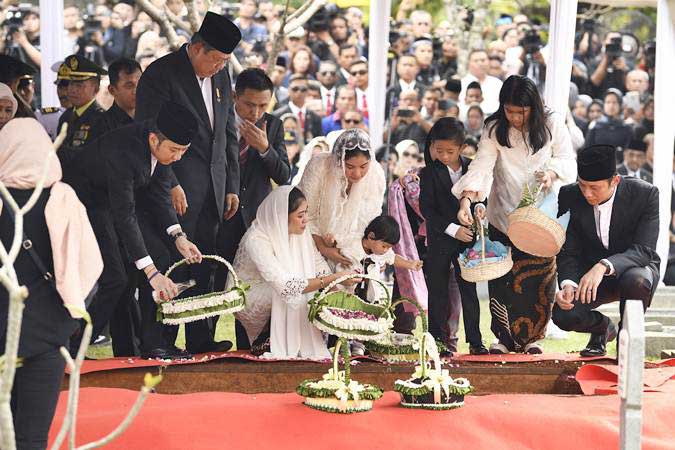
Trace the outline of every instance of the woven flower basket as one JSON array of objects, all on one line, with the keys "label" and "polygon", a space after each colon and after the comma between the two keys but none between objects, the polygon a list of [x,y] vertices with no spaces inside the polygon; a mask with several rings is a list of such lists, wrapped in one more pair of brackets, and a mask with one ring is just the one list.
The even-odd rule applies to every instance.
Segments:
[{"label": "woven flower basket", "polygon": [[[401,407],[436,410],[445,410],[461,407],[464,403],[464,396],[472,392],[473,388],[468,380],[464,378],[451,379],[447,369],[442,369],[439,353],[432,336],[428,333],[424,333],[419,340],[419,364],[410,379],[395,381],[394,389],[401,395]],[[427,359],[427,354],[432,358],[434,365],[433,369]]]},{"label": "woven flower basket", "polygon": [[[418,360],[418,351],[416,348],[416,338],[412,335],[399,335],[391,331],[378,341],[369,341],[365,343],[366,348],[371,356],[392,363],[410,362]],[[425,333],[428,331],[428,321],[427,314],[416,300],[407,298],[402,298],[392,303],[390,309],[393,313],[397,305],[404,302],[412,304],[417,310],[421,319],[422,327],[421,331]]]},{"label": "woven flower basket", "polygon": [[566,238],[566,233],[562,226],[555,220],[543,213],[537,208],[533,206],[527,206],[515,209],[508,217],[509,223],[507,234],[512,243],[520,250],[531,255],[542,257],[551,257],[555,256],[559,253]]},{"label": "woven flower basket", "polygon": [[479,223],[477,227],[479,231],[481,243],[481,254],[482,262],[476,266],[468,267],[462,262],[460,257],[459,263],[461,275],[463,279],[470,282],[474,282],[488,281],[499,278],[507,273],[512,269],[513,264],[510,247],[508,253],[502,260],[494,262],[486,262],[485,235],[483,226]]},{"label": "woven flower basket", "polygon": [[[178,325],[192,322],[215,316],[241,311],[245,306],[246,292],[250,287],[239,280],[231,264],[222,257],[215,255],[204,255],[203,259],[216,261],[225,265],[233,277],[234,286],[227,291],[220,291],[191,297],[181,298],[159,303],[157,310],[157,320],[166,325]],[[186,258],[171,266],[164,275],[168,277],[176,268],[186,263]]]},{"label": "woven flower basket", "polygon": [[[328,371],[321,380],[305,380],[296,388],[296,392],[305,398],[304,403],[308,407],[326,412],[347,414],[367,411],[371,409],[374,401],[382,397],[383,393],[379,387],[372,385],[359,383],[350,377],[350,365],[349,346],[346,338],[340,338],[337,342],[333,357],[333,368]],[[344,370],[340,371],[338,366],[340,353],[342,353]]]},{"label": "woven flower basket", "polygon": [[[313,299],[308,302],[309,310],[308,318],[317,328],[325,332],[342,338],[366,341],[381,339],[393,325],[393,319],[390,309],[391,299],[388,289],[379,279],[360,274],[350,274],[335,280],[315,295]],[[387,297],[381,304],[371,304],[352,294],[342,291],[331,292],[332,289],[340,283],[353,278],[364,278],[378,283],[384,287]]]}]

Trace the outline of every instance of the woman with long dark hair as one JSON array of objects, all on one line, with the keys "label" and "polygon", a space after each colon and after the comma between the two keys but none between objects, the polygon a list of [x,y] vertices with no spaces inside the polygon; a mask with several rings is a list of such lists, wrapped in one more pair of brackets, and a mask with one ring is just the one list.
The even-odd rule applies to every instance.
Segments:
[{"label": "woman with long dark hair", "polygon": [[505,81],[499,95],[500,105],[497,111],[486,119],[477,154],[467,172],[452,189],[453,194],[460,199],[459,221],[466,226],[472,223],[470,208],[471,202],[483,200],[489,194],[487,213],[490,238],[512,247],[513,270],[502,277],[489,282],[490,304],[492,315],[492,330],[499,341],[491,346],[491,353],[506,353],[513,350],[540,354],[543,350],[537,342],[544,337],[554,299],[556,266],[554,258],[541,258],[524,253],[513,246],[506,234],[508,227],[508,215],[518,207],[526,185],[531,191],[540,185],[544,191],[552,190],[557,191],[561,185],[574,182],[576,178],[575,156],[568,131],[561,116],[546,110],[534,83],[526,77],[513,75]]}]

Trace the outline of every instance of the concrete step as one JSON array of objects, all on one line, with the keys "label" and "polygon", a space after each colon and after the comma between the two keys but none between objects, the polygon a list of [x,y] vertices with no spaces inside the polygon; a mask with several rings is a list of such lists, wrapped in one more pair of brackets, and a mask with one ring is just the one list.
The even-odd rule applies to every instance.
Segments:
[{"label": "concrete step", "polygon": [[675,333],[653,332],[649,331],[645,333],[645,352],[647,357],[660,358],[663,350],[675,348]]},{"label": "concrete step", "polygon": [[645,322],[644,327],[645,331],[661,332],[665,331],[663,326],[660,322],[652,321],[650,322]]},{"label": "concrete step", "polygon": [[[645,315],[645,322],[658,322],[664,326],[675,326],[675,310],[653,309],[648,309]],[[602,313],[609,317],[616,325],[620,321],[618,309],[614,311],[601,310],[599,309]]]}]

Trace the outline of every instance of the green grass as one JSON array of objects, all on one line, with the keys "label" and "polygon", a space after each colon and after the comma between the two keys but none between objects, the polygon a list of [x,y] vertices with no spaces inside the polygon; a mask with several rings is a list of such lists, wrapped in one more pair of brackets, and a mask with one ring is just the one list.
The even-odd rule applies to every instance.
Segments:
[{"label": "green grass", "polygon": [[[545,353],[558,353],[577,352],[585,347],[590,335],[583,333],[570,332],[565,340],[544,339],[543,344]],[[217,324],[216,333],[216,340],[230,340],[236,345],[234,335],[234,320],[232,315],[221,316]],[[481,331],[484,342],[488,345],[495,339],[490,329],[490,317],[488,299],[480,300],[481,308]],[[90,347],[86,355],[96,359],[113,357],[111,345]],[[460,353],[468,353],[469,349],[468,344],[464,342],[464,334],[462,321],[460,320],[459,342],[458,349]],[[184,326],[181,325],[176,344],[179,347],[184,348],[185,341],[184,336]],[[608,355],[612,357],[616,355],[616,340],[608,345]]]}]

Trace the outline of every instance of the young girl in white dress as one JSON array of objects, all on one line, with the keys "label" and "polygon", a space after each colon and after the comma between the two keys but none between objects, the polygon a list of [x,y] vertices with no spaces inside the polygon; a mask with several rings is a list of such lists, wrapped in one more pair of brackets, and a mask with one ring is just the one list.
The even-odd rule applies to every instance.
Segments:
[{"label": "young girl in white dress", "polygon": [[245,309],[237,314],[248,335],[250,342],[254,342],[263,330],[271,315],[270,330],[270,351],[262,356],[277,359],[291,359],[295,358],[316,359],[330,358],[330,354],[320,331],[309,322],[307,304],[313,293],[349,272],[332,273],[322,256],[317,250],[307,227],[307,201],[300,189],[289,186],[282,186],[271,192],[258,209],[255,221],[243,237],[234,262],[234,268],[240,278],[251,285],[247,296]]}]

